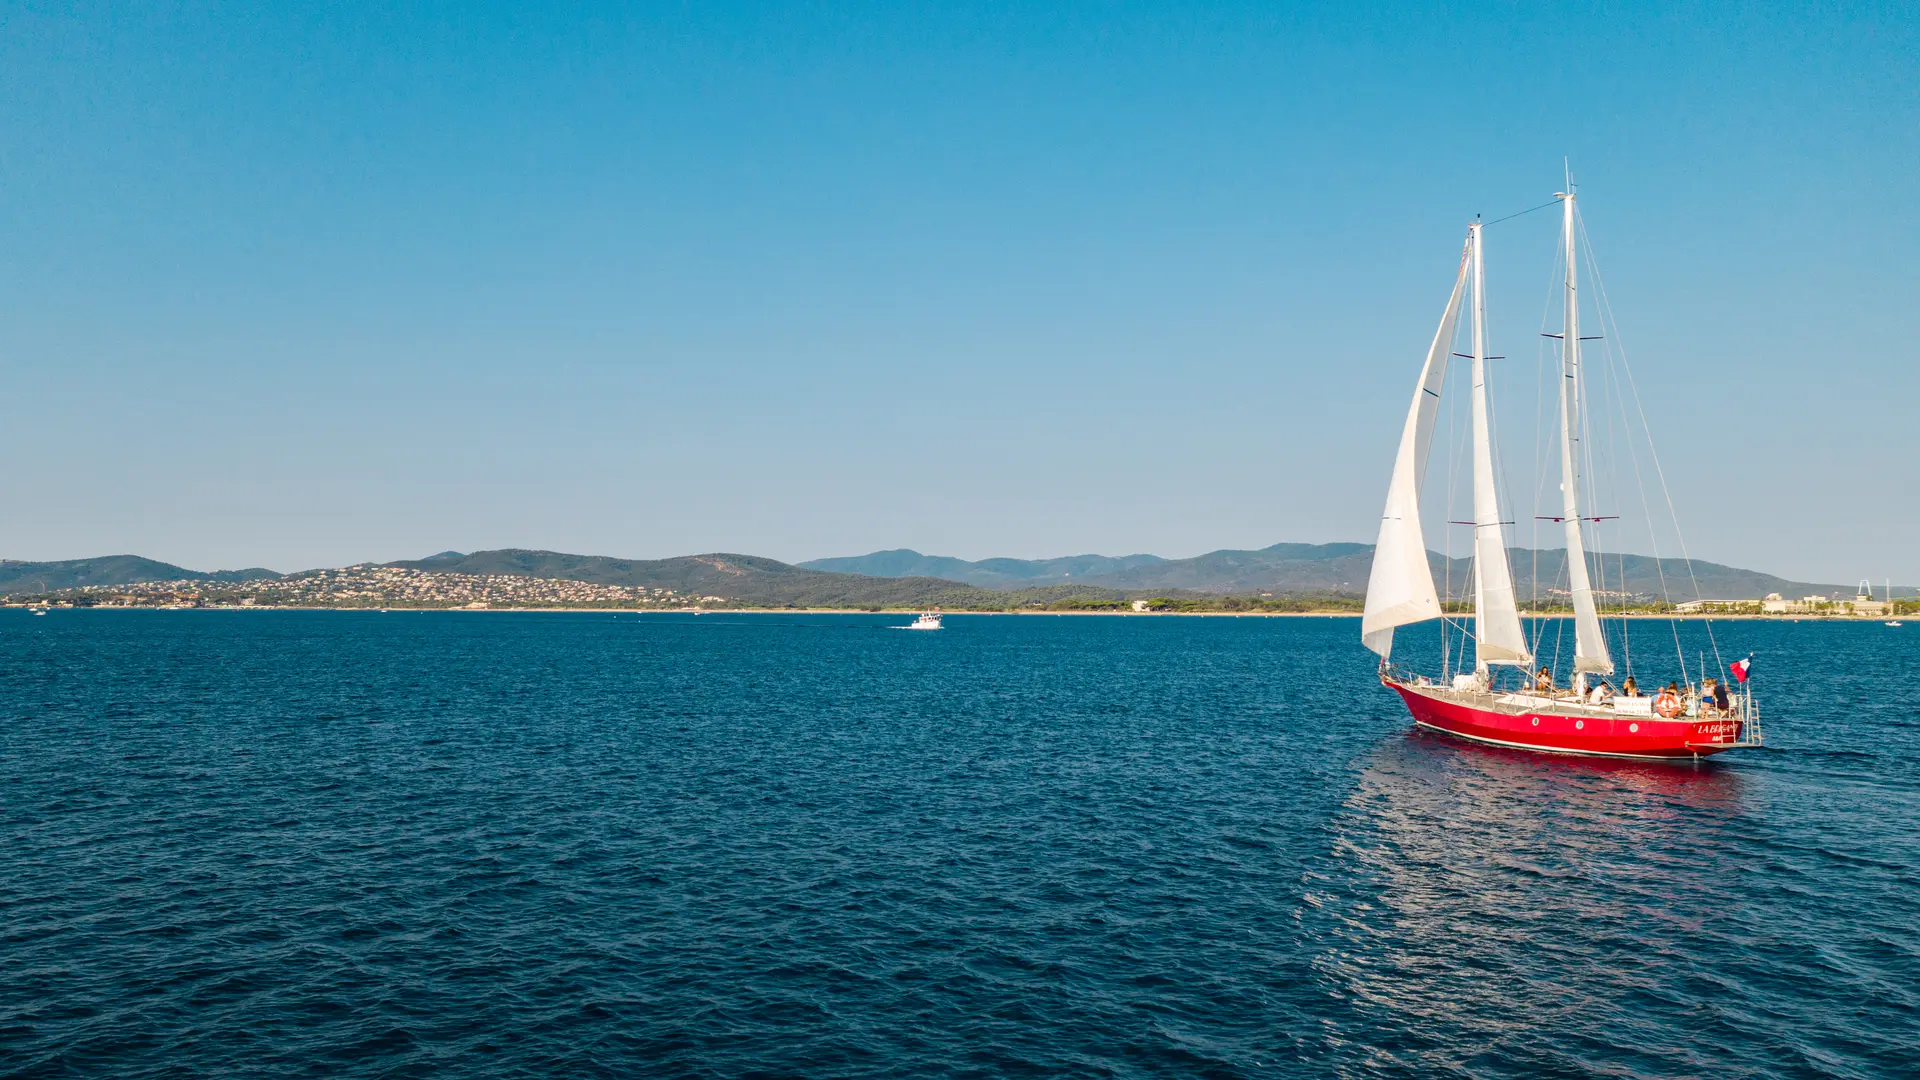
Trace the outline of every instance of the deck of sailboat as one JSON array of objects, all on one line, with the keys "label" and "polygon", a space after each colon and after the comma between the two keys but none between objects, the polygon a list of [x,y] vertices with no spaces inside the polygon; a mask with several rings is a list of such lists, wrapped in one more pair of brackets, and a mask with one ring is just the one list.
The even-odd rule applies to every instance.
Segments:
[{"label": "deck of sailboat", "polygon": [[[1614,695],[1599,703],[1581,699],[1570,691],[1557,691],[1551,695],[1529,690],[1464,690],[1422,681],[1418,677],[1398,676],[1382,672],[1382,684],[1435,700],[1445,701],[1479,710],[1510,715],[1621,716],[1636,719],[1671,719],[1677,721],[1704,719],[1737,720],[1741,719],[1737,697],[1735,709],[1726,713],[1707,716],[1663,718],[1652,712],[1650,698],[1643,696]],[[1624,709],[1619,707],[1624,700],[1635,703]]]}]

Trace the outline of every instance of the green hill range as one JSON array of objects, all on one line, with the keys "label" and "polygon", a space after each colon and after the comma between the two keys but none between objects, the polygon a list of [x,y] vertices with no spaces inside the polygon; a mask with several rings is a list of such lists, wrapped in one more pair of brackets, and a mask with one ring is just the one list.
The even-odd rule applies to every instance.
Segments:
[{"label": "green hill range", "polygon": [[[1115,603],[1138,597],[1243,597],[1269,607],[1315,600],[1322,606],[1351,606],[1365,591],[1372,546],[1348,543],[1315,545],[1282,543],[1258,550],[1221,550],[1186,559],[1089,555],[1037,560],[1001,558],[972,562],[900,549],[793,564],[756,556],[720,552],[648,561],[520,549],[441,554],[379,565],[430,572],[534,578],[672,590],[679,595],[720,597],[732,604],[777,607],[909,607],[994,608]],[[1796,598],[1808,594],[1851,595],[1852,588],[1801,582],[1713,563],[1609,555],[1593,567],[1597,584],[1645,598],[1754,600],[1773,592]],[[300,578],[320,571],[286,575],[260,568],[206,573],[131,555],[51,562],[0,561],[0,595],[43,596],[73,589],[168,581],[228,583],[242,593],[246,582]],[[1564,577],[1564,551],[1512,549],[1511,556],[1520,596],[1548,598]],[[1453,598],[1462,598],[1470,581],[1468,561],[1431,555],[1437,580]]]},{"label": "green hill range", "polygon": [[[1150,555],[1073,557],[1036,560],[998,558],[975,562],[927,556],[905,549],[799,563],[804,568],[887,577],[922,574],[999,590],[1072,583],[1134,592],[1179,590],[1210,594],[1307,593],[1363,595],[1371,565],[1372,545],[1355,543],[1307,544],[1282,543],[1255,550],[1217,550],[1193,558],[1173,560]],[[1850,586],[1797,582],[1768,574],[1707,562],[1612,554],[1591,557],[1595,587],[1678,602],[1695,599],[1758,600],[1772,592],[1787,596],[1853,594]],[[1566,587],[1564,550],[1514,548],[1509,550],[1518,596],[1530,598],[1537,578],[1542,596]],[[1454,599],[1464,599],[1470,586],[1470,561],[1429,553],[1436,581]]]},{"label": "green hill range", "polygon": [[133,555],[116,555],[85,559],[44,562],[0,560],[0,594],[11,595],[47,593],[93,585],[107,586],[152,581],[176,581],[242,582],[282,576],[263,567],[229,571],[201,572]]}]

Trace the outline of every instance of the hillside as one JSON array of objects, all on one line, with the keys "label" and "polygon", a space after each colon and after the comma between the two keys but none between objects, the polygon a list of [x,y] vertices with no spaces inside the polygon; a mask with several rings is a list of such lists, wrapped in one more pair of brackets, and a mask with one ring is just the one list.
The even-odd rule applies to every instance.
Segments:
[{"label": "hillside", "polygon": [[[1853,596],[1853,587],[1796,582],[1765,573],[1696,560],[1691,563],[1675,558],[1657,560],[1646,555],[1611,555],[1590,557],[1590,570],[1595,587],[1655,598],[1666,596],[1676,603],[1696,599],[1760,599],[1772,592],[1795,598],[1811,594]],[[1566,551],[1559,549],[1534,550],[1514,548],[1509,551],[1516,581],[1516,594],[1523,598],[1533,595],[1536,561],[1540,595],[1567,588]],[[1454,592],[1465,598],[1471,560],[1455,559],[1451,572]],[[1436,558],[1436,573],[1444,568],[1445,560]]]},{"label": "hillside", "polygon": [[877,606],[1003,606],[1008,597],[949,580],[915,576],[880,577],[809,570],[763,557],[718,553],[653,560],[635,560],[520,549],[505,549],[464,554],[446,553],[425,559],[383,564],[413,569],[480,575],[492,574],[572,580],[596,584],[668,588],[680,593],[717,596],[740,603],[769,606],[860,607]]},{"label": "hillside", "polygon": [[234,571],[198,572],[167,563],[132,555],[117,555],[84,559],[38,562],[0,560],[0,594],[22,594],[43,593],[92,585],[106,586],[170,580],[221,581],[235,582],[279,577],[274,571],[258,568]]}]

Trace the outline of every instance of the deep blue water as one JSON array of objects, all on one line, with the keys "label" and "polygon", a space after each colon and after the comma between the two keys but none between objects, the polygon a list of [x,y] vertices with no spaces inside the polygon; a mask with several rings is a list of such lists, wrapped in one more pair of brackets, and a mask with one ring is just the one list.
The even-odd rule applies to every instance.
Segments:
[{"label": "deep blue water", "polygon": [[[941,634],[897,633],[898,617],[550,614],[0,611],[0,1074],[27,1076],[1777,1076],[1913,1076],[1920,1034],[1920,626],[1719,623],[1727,658],[1754,650],[1771,746],[1692,767],[1535,757],[1418,735],[1372,674],[1353,619],[953,617]],[[1634,631],[1642,681],[1678,675],[1651,623]]]}]

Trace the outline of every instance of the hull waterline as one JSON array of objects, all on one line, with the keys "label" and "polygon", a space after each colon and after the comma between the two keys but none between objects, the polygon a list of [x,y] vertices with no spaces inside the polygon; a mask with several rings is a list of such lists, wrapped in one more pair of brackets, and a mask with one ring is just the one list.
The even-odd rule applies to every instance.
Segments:
[{"label": "hull waterline", "polygon": [[1540,752],[1649,759],[1690,760],[1749,745],[1741,741],[1743,723],[1738,717],[1672,718],[1612,714],[1611,710],[1578,708],[1529,710],[1521,707],[1494,707],[1492,695],[1479,695],[1473,704],[1447,692],[1386,681],[1386,685],[1400,695],[1417,725],[1478,742]]}]

